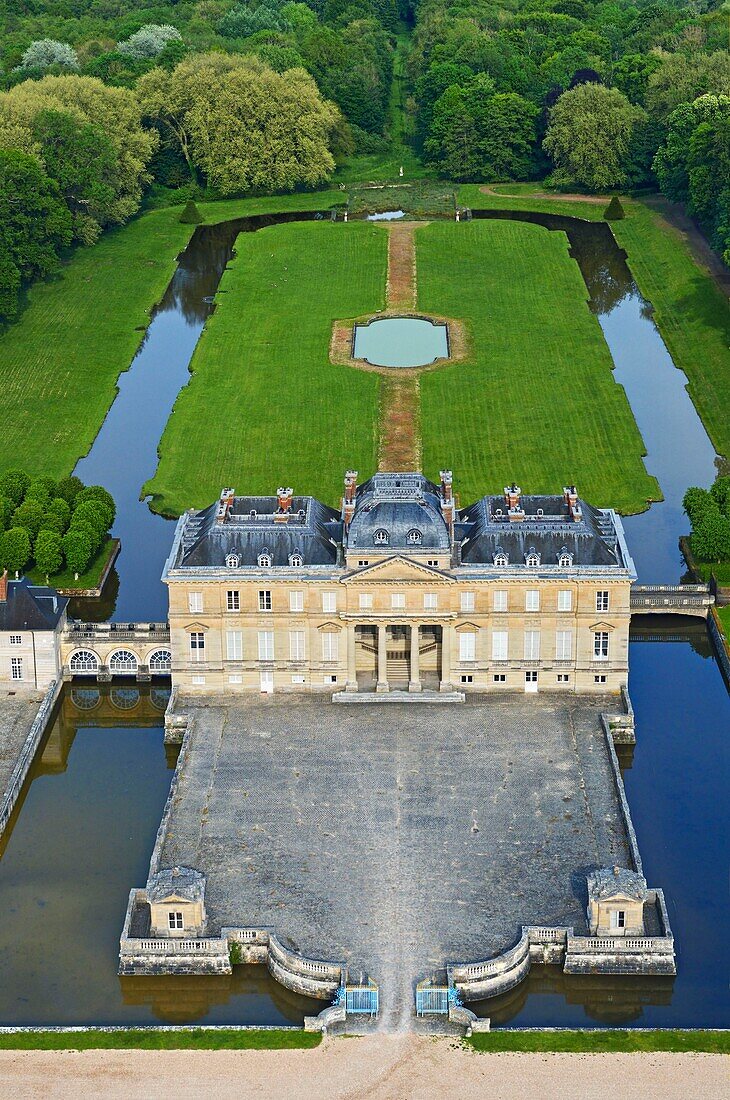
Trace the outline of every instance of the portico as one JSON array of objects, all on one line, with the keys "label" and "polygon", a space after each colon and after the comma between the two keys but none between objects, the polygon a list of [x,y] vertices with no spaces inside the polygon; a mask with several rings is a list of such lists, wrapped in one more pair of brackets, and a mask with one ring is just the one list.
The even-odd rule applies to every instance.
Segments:
[{"label": "portico", "polygon": [[427,621],[419,622],[396,622],[368,621],[348,623],[347,642],[348,668],[346,691],[351,692],[373,692],[381,694],[394,690],[414,693],[422,691],[450,691],[452,687],[443,671],[451,666],[444,658],[450,643],[450,635],[441,624]]}]

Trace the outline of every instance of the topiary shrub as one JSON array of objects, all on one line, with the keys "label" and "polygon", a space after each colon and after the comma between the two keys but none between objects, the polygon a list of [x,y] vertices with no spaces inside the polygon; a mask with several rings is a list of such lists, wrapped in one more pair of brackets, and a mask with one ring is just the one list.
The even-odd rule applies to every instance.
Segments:
[{"label": "topiary shrub", "polygon": [[192,224],[196,225],[202,223],[203,219],[198,207],[194,201],[190,198],[187,202],[181,214],[179,221],[183,224]]},{"label": "topiary shrub", "polygon": [[603,219],[609,221],[616,220],[621,220],[625,218],[625,212],[618,196],[613,196],[604,212]]}]

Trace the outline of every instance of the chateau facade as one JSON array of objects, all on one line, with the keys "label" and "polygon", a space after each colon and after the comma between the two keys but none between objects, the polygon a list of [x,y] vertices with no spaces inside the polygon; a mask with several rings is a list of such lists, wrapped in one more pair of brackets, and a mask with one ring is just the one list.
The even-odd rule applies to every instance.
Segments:
[{"label": "chateau facade", "polygon": [[557,496],[523,496],[516,484],[505,488],[503,496],[485,496],[467,508],[457,507],[450,471],[442,472],[439,486],[417,473],[378,473],[359,486],[356,471],[347,471],[340,511],[284,487],[271,497],[238,496],[227,488],[210,508],[181,516],[162,580],[168,585],[173,684],[188,692],[477,692],[510,691],[619,692],[628,675],[629,591],[635,572],[618,515],[583,502],[572,485]]}]

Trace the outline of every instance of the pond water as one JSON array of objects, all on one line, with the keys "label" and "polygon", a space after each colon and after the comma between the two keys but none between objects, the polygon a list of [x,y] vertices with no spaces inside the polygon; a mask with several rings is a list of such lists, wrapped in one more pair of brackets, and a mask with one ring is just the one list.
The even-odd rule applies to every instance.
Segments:
[{"label": "pond water", "polygon": [[401,210],[383,211],[366,215],[366,220],[371,221],[387,221],[400,219],[405,216],[405,211]]},{"label": "pond water", "polygon": [[353,358],[364,360],[373,365],[396,368],[409,368],[428,365],[439,359],[447,358],[449,354],[447,325],[437,324],[426,319],[409,317],[390,317],[371,321],[365,325],[355,325]]}]

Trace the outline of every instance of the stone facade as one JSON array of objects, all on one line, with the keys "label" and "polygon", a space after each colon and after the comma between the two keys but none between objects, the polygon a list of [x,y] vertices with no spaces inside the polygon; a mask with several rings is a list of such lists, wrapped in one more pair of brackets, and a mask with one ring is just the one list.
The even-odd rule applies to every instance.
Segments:
[{"label": "stone facade", "polygon": [[60,596],[54,589],[30,584],[26,579],[9,580],[6,570],[0,580],[0,686],[10,687],[14,690],[33,689],[47,690],[60,676],[61,663],[61,635],[66,622],[66,609],[68,600]]},{"label": "stone facade", "polygon": [[173,684],[191,692],[275,692],[501,691],[618,692],[627,679],[631,581],[636,578],[618,515],[581,502],[573,486],[555,497],[525,497],[514,484],[498,497],[486,497],[461,510],[453,496],[451,474],[445,470],[438,486],[417,474],[378,474],[358,488],[356,472],[348,471],[340,512],[284,488],[270,498],[239,497],[228,488],[211,508],[182,515],[162,578],[168,586]]}]

